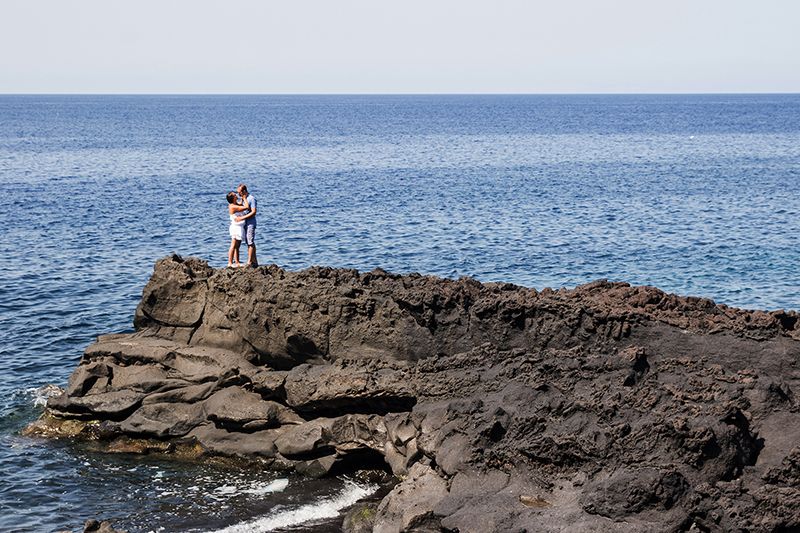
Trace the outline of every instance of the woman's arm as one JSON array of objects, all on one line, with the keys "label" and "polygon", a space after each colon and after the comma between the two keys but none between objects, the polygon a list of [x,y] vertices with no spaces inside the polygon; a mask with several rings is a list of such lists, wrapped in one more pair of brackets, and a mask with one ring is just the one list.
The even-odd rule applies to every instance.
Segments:
[{"label": "woman's arm", "polygon": [[233,204],[229,204],[229,211],[231,214],[249,209],[249,204],[246,197],[244,198],[243,199],[243,205]]}]

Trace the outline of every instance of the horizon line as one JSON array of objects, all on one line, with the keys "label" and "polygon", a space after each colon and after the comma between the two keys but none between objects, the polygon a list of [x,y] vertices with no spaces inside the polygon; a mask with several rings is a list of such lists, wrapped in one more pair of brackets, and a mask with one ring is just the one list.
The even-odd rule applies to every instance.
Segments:
[{"label": "horizon line", "polygon": [[793,92],[779,91],[760,91],[752,92],[730,91],[705,91],[701,92],[553,92],[394,92],[298,92],[294,93],[280,92],[132,92],[0,92],[0,96],[628,96],[651,95],[655,96],[726,95],[800,95],[800,91]]}]

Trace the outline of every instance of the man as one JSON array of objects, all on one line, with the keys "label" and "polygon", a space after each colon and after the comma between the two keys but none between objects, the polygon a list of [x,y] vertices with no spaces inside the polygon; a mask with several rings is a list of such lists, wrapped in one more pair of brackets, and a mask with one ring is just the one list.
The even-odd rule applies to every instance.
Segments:
[{"label": "man", "polygon": [[250,267],[254,267],[258,266],[256,254],[255,238],[257,205],[255,197],[249,193],[246,184],[240,184],[237,189],[238,194],[243,198],[246,198],[249,206],[249,210],[243,211],[241,216],[237,217],[237,221],[244,221],[243,239],[246,243],[248,248],[248,253],[246,266]]}]

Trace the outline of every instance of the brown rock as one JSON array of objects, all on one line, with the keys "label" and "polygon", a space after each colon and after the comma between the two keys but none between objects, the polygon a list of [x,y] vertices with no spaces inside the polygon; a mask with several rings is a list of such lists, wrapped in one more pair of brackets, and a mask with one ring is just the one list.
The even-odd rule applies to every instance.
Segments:
[{"label": "brown rock", "polygon": [[273,401],[264,401],[259,394],[245,391],[238,387],[232,386],[223,389],[215,393],[204,402],[206,412],[209,419],[221,427],[250,431],[265,429],[283,424],[298,424],[305,421],[286,407]]},{"label": "brown rock", "polygon": [[330,434],[333,424],[333,420],[321,418],[298,425],[289,427],[276,439],[275,445],[280,453],[287,457],[296,457],[311,454],[323,449],[331,448],[330,441],[331,437]]},{"label": "brown rock", "polygon": [[195,439],[203,448],[212,453],[228,456],[253,457],[274,459],[278,454],[274,441],[280,434],[280,429],[261,430],[250,433],[237,432],[215,427],[212,423],[206,423],[198,426],[186,435],[186,439]]},{"label": "brown rock", "polygon": [[94,519],[90,519],[85,522],[84,527],[84,533],[127,533],[127,531],[114,529],[109,521],[104,521],[100,522]]},{"label": "brown rock", "polygon": [[377,533],[383,533],[416,530],[440,529],[438,524],[442,518],[434,513],[434,509],[448,493],[446,482],[429,467],[417,462],[409,471],[408,477],[394,488],[378,506],[373,530]]},{"label": "brown rock", "polygon": [[274,266],[243,270],[213,270],[200,260],[171,257],[158,262],[136,314],[136,333],[101,336],[85,353],[64,395],[50,399],[47,413],[27,434],[94,439],[124,448],[122,439],[161,439],[168,447],[186,445],[207,453],[259,457],[272,468],[295,469],[310,475],[329,475],[365,468],[389,468],[404,479],[383,501],[373,527],[386,531],[456,530],[461,531],[645,531],[710,530],[789,531],[800,527],[797,446],[800,339],[800,317],[794,312],[741,311],[705,299],[668,294],[654,288],[598,281],[572,289],[538,291],[508,284],[407,275],[316,267],[293,273]]},{"label": "brown rock", "polygon": [[145,394],[130,390],[117,390],[119,391],[106,392],[84,396],[70,396],[66,393],[62,395],[53,397],[48,400],[47,405],[51,410],[67,415],[71,414],[101,419],[106,418],[117,418],[123,416],[137,408]]},{"label": "brown rock", "polygon": [[185,261],[177,255],[160,260],[156,265],[156,269],[162,275],[153,277],[144,289],[142,300],[136,311],[136,325],[153,322],[176,327],[193,327],[199,324],[205,307],[207,287],[206,278],[213,272],[206,263],[190,259]]},{"label": "brown rock", "polygon": [[146,435],[158,438],[173,437],[182,437],[206,420],[206,413],[203,403],[188,404],[176,403],[156,403],[143,405],[129,417],[120,423],[120,429],[127,434],[136,435]]}]

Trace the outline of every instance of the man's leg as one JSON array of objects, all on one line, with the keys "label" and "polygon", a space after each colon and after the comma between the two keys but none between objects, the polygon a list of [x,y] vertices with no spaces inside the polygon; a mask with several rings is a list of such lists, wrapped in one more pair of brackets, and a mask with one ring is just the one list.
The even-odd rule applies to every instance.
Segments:
[{"label": "man's leg", "polygon": [[256,254],[255,237],[255,230],[256,228],[252,225],[247,225],[245,229],[246,235],[246,239],[248,247],[248,251],[247,266],[258,266]]},{"label": "man's leg", "polygon": [[249,246],[248,247],[248,262],[247,264],[251,266],[258,266],[258,263],[256,253],[256,247],[254,243],[253,245]]}]

